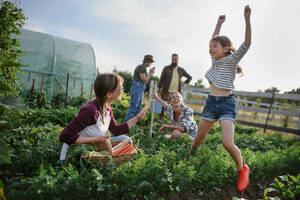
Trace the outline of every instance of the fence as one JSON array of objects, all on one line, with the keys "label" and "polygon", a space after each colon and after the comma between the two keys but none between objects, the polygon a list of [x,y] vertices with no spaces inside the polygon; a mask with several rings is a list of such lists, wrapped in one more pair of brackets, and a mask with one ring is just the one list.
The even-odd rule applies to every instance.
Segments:
[{"label": "fence", "polygon": [[39,92],[45,91],[48,97],[50,98],[56,93],[65,93],[65,106],[67,105],[67,101],[69,96],[71,97],[76,96],[83,96],[91,100],[93,93],[93,85],[94,79],[71,76],[70,77],[70,73],[66,73],[65,75],[61,75],[49,72],[41,72],[30,70],[24,69],[20,70],[24,72],[20,77],[22,87],[26,90],[31,90],[31,92],[35,91],[36,85],[39,87]]},{"label": "fence", "polygon": [[67,72],[64,74],[57,74],[52,72],[42,71],[37,71],[26,69],[21,69],[22,73],[19,77],[21,84],[22,88],[25,90],[33,89],[38,87],[42,90],[46,92],[48,98],[50,98],[56,93],[66,92],[70,96],[83,96],[87,98],[91,98],[91,89],[93,85],[94,79],[81,77],[77,76],[73,76]]},{"label": "fence", "polygon": [[[264,124],[249,121],[237,120],[237,124],[238,123],[245,125],[253,126],[261,128],[264,128],[264,132],[267,129],[274,130],[282,132],[291,133],[300,136],[300,108],[295,106],[282,104],[282,103],[273,101],[276,99],[281,100],[287,100],[296,102],[300,100],[300,95],[288,94],[279,94],[274,92],[272,93],[255,92],[233,91],[236,99],[236,107],[237,111],[242,110],[250,112],[263,113],[267,113],[266,123]],[[206,88],[182,87],[182,93],[185,103],[205,105],[205,100],[208,95],[210,90]],[[289,117],[290,116],[298,118],[297,123],[297,129],[293,129],[289,128],[270,125],[268,125],[268,122],[270,114]],[[263,102],[248,100],[252,98],[260,99],[269,99],[271,102]],[[203,97],[204,100],[196,100],[189,98],[194,96]],[[195,114],[201,114],[203,110],[194,110]]]}]

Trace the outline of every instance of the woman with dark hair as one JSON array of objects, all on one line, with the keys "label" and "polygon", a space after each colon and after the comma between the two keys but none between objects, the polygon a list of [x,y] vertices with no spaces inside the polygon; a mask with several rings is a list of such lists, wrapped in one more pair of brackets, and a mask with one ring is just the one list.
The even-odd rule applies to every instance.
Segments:
[{"label": "woman with dark hair", "polygon": [[[90,144],[95,143],[99,145],[106,145],[105,143],[106,139],[110,139],[112,141],[119,140],[123,140],[129,137],[121,134],[129,133],[129,129],[135,125],[140,119],[144,117],[146,112],[148,108],[147,104],[144,109],[128,121],[121,124],[117,124],[112,112],[111,105],[113,101],[121,99],[121,95],[123,90],[123,78],[116,74],[112,73],[105,73],[97,76],[94,84],[94,88],[96,99],[90,102],[81,108],[76,117],[64,128],[59,137],[59,140],[64,143],[61,152],[60,158],[61,162],[64,162],[65,158],[69,145],[76,143],[86,144]],[[112,133],[118,137],[110,137],[107,133],[108,129]]]}]

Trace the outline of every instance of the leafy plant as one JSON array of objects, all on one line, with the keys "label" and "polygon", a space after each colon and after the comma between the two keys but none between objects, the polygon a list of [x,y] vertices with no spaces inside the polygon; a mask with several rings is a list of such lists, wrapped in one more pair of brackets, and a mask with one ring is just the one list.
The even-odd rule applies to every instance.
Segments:
[{"label": "leafy plant", "polygon": [[56,109],[58,108],[62,108],[64,107],[65,97],[65,93],[57,93],[53,95],[50,100],[51,107]]},{"label": "leafy plant", "polygon": [[[285,175],[277,177],[279,178],[276,177],[274,181],[269,188],[265,189],[264,194],[264,200],[280,199],[284,200],[288,200],[299,199],[300,195],[300,172],[297,176],[289,175]],[[270,197],[271,196],[275,196],[271,194],[273,193],[274,194],[275,193],[280,196]]]},{"label": "leafy plant", "polygon": [[34,90],[35,91],[27,91],[26,95],[25,93],[24,102],[31,108],[49,108],[49,102],[46,96],[46,95],[45,91],[38,92]]},{"label": "leafy plant", "polygon": [[17,2],[13,3],[9,1],[0,1],[0,96],[12,95],[17,94],[18,86],[18,78],[17,76],[19,72],[18,70],[21,65],[19,60],[20,56],[23,51],[20,48],[20,44],[18,36],[21,34],[20,29],[25,23],[26,18],[21,8],[18,8]]},{"label": "leafy plant", "polygon": [[0,164],[7,163],[11,163],[9,152],[9,147],[7,143],[2,139],[0,139]]},{"label": "leafy plant", "polygon": [[[22,111],[2,109],[0,119],[8,123],[1,125],[0,139],[10,146],[9,154],[12,164],[7,163],[0,165],[3,185],[7,199],[47,199],[51,196],[60,199],[165,199],[181,199],[180,195],[190,192],[194,192],[200,195],[202,199],[216,199],[212,195],[227,186],[236,184],[237,176],[235,164],[228,152],[223,147],[220,125],[215,124],[203,145],[197,149],[195,156],[189,156],[188,151],[192,142],[188,136],[169,141],[164,138],[164,133],[157,131],[163,123],[169,123],[169,119],[165,118],[159,121],[158,115],[154,115],[153,132],[152,138],[149,134],[149,126],[151,118],[151,112],[147,113],[146,117],[130,130],[129,136],[135,135],[134,140],[139,142],[139,152],[134,159],[120,166],[116,166],[112,163],[105,167],[100,163],[89,162],[82,159],[82,154],[93,149],[90,145],[76,144],[70,146],[65,164],[61,165],[58,161],[62,144],[58,139],[63,127],[74,118],[79,108],[69,107],[65,109],[39,108],[22,110]],[[235,142],[240,149],[244,159],[251,168],[250,181],[255,182],[272,178],[282,174],[295,174],[299,173],[298,167],[300,163],[300,143],[292,140],[276,136],[265,136],[253,133],[254,129],[237,126]],[[129,106],[128,97],[124,95],[121,100],[113,103],[112,108],[115,117],[118,123],[123,123]],[[72,195],[67,192],[72,190]]]},{"label": "leafy plant", "polygon": [[86,102],[87,104],[88,99],[87,99],[83,96],[76,96],[78,97],[73,97],[69,98],[69,100],[68,105],[71,106],[76,107],[80,107],[84,105]]},{"label": "leafy plant", "polygon": [[[65,93],[57,93],[51,97],[50,103],[52,108],[57,108],[55,109],[64,108],[65,106],[65,97],[66,97]],[[79,107],[83,106],[88,100],[83,96],[78,96],[76,97],[72,97],[68,98],[67,104],[68,106]]]}]

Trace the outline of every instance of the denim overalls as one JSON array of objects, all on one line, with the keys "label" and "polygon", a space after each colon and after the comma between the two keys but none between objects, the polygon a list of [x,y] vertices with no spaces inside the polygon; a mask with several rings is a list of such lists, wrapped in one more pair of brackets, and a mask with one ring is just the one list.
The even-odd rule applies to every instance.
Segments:
[{"label": "denim overalls", "polygon": [[131,96],[130,101],[130,105],[127,115],[126,113],[125,121],[127,121],[132,118],[136,115],[141,111],[142,104],[144,93],[146,86],[146,84],[142,81],[137,81],[133,79],[132,84],[130,90]]}]

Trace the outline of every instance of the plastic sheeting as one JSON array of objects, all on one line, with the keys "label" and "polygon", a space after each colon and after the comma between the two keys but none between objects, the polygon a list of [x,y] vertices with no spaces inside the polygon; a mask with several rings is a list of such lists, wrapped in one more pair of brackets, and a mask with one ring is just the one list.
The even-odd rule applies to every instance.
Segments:
[{"label": "plastic sheeting", "polygon": [[69,77],[68,94],[71,96],[80,96],[82,85],[83,87],[84,97],[89,97],[91,88],[96,76],[96,67],[94,51],[90,44],[80,42],[68,39],[58,37],[43,33],[22,29],[22,33],[20,42],[22,50],[25,50],[21,57],[21,61],[22,67],[19,69],[24,72],[20,77],[21,82],[24,90],[29,90],[32,86],[33,78],[35,81],[35,89],[40,89],[42,78],[42,74],[44,74],[43,89],[49,98],[59,91],[62,92],[66,91],[67,74],[69,73]]}]

